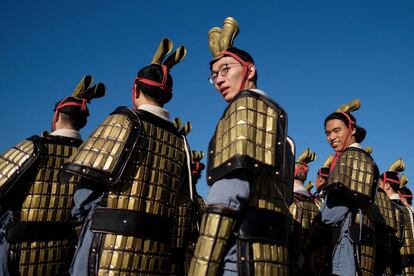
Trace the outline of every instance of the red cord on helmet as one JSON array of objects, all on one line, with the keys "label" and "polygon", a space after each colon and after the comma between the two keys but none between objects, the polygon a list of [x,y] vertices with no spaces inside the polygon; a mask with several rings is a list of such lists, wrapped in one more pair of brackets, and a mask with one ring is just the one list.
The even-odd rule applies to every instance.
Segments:
[{"label": "red cord on helmet", "polygon": [[56,124],[58,117],[59,110],[60,110],[65,107],[72,106],[80,107],[80,110],[86,112],[88,111],[87,104],[87,100],[85,99],[77,99],[82,101],[80,102],[71,101],[65,102],[65,101],[72,97],[66,97],[56,106],[52,123],[52,130],[53,132],[56,128]]},{"label": "red cord on helmet", "polygon": [[242,64],[243,68],[243,73],[242,71],[243,79],[243,80],[239,89],[239,91],[240,91],[244,90],[244,86],[247,80],[247,74],[249,65],[253,64],[251,62],[247,62],[245,61],[237,55],[236,54],[226,50],[224,50],[220,52],[220,55],[227,55],[232,57]]},{"label": "red cord on helmet", "polygon": [[136,109],[134,98],[135,98],[134,91],[135,85],[139,82],[152,86],[158,87],[163,90],[170,93],[172,92],[172,89],[166,85],[166,83],[168,75],[168,69],[166,65],[161,65],[163,75],[162,80],[161,82],[157,82],[146,78],[137,77],[134,81],[134,85],[132,91],[132,100],[134,109]]}]

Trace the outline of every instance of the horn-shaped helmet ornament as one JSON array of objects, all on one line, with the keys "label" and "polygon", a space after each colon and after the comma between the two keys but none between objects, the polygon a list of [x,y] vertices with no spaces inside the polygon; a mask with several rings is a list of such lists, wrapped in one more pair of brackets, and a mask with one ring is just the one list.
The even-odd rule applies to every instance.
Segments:
[{"label": "horn-shaped helmet ornament", "polygon": [[[167,38],[161,39],[161,41],[151,61],[151,64],[157,64],[161,66],[163,76],[161,82],[158,82],[147,78],[137,77],[134,82],[134,85],[140,82],[152,86],[158,87],[168,93],[172,93],[172,89],[166,85],[169,70],[184,59],[187,53],[186,47],[182,46],[178,47],[175,51],[171,53],[172,49],[173,49],[173,45],[172,41]],[[134,88],[133,90],[133,98],[134,96]],[[170,55],[167,57],[168,53]]]},{"label": "horn-shaped helmet ornament", "polygon": [[368,153],[368,154],[372,154],[373,150],[372,147],[368,146],[364,148],[364,151]]},{"label": "horn-shaped helmet ornament", "polygon": [[[241,57],[236,54],[226,49],[233,47],[234,39],[238,34],[240,29],[236,20],[232,17],[226,17],[222,28],[216,27],[211,28],[208,33],[209,47],[213,57],[212,61],[209,63],[212,65],[218,60],[225,56],[229,56],[235,59],[240,62],[243,67],[242,77],[244,76],[243,80],[240,86],[240,91],[244,89],[245,84],[247,80],[246,76],[248,73],[248,69],[252,62],[245,61]],[[211,82],[214,83],[214,81]]]},{"label": "horn-shaped helmet ornament", "polygon": [[403,172],[405,169],[405,164],[404,162],[401,158],[397,160],[393,163],[391,165],[388,170],[389,171]]},{"label": "horn-shaped helmet ornament", "polygon": [[78,107],[80,111],[84,113],[86,117],[89,115],[89,111],[87,105],[92,99],[97,98],[104,97],[106,89],[104,83],[97,83],[96,85],[92,85],[93,83],[93,77],[89,75],[85,75],[80,81],[73,91],[72,96],[67,97],[60,101],[56,106],[54,111],[54,115],[52,123],[52,130],[55,130],[59,111],[66,107]]},{"label": "horn-shaped helmet ornament", "polygon": [[350,118],[349,113],[350,113],[359,109],[361,105],[361,101],[359,99],[355,99],[349,103],[341,105],[341,106],[337,108],[336,112],[341,113],[348,119],[349,125],[348,123],[348,128],[349,128],[356,125],[356,122]]},{"label": "horn-shaped helmet ornament", "polygon": [[403,187],[407,185],[408,181],[408,177],[406,175],[402,175],[400,179],[400,187]]},{"label": "horn-shaped helmet ornament", "polygon": [[405,164],[403,160],[401,159],[399,159],[394,162],[391,165],[388,169],[388,170],[384,172],[382,176],[384,182],[389,182],[393,184],[394,186],[398,188],[400,185],[400,179],[399,174],[405,170]]},{"label": "horn-shaped helmet ornament", "polygon": [[316,153],[312,152],[310,148],[307,148],[298,158],[296,161],[294,175],[295,179],[302,180],[302,181],[306,180],[306,177],[309,170],[308,163],[313,162],[316,158]]}]

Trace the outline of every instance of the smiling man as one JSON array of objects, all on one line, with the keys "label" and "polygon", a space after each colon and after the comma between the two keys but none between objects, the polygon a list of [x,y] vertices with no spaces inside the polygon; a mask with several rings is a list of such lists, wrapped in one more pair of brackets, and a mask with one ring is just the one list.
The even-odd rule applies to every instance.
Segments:
[{"label": "smiling man", "polygon": [[348,104],[342,106],[325,118],[324,127],[327,141],[335,152],[335,156],[331,162],[329,175],[325,189],[326,193],[326,199],[316,219],[317,224],[313,241],[315,250],[311,256],[315,256],[320,248],[325,247],[330,248],[329,263],[321,268],[316,268],[315,263],[311,262],[311,266],[316,271],[322,272],[323,275],[373,275],[375,266],[375,254],[374,223],[371,215],[379,178],[378,169],[373,159],[366,151],[362,149],[360,144],[364,139],[366,135],[365,129],[357,125],[355,117],[350,113],[360,108],[360,101],[356,100]]},{"label": "smiling man", "polygon": [[211,74],[209,79],[228,104],[210,142],[209,149],[207,180],[211,187],[207,199],[207,206],[201,225],[200,234],[189,271],[189,275],[289,275],[288,236],[290,223],[288,207],[292,200],[293,168],[294,161],[293,144],[288,142],[287,131],[287,114],[279,105],[262,91],[257,89],[257,72],[252,56],[245,51],[231,46],[238,31],[237,21],[230,17],[225,19],[223,28],[212,28],[209,33],[210,50],[213,54],[213,59],[210,63]]}]

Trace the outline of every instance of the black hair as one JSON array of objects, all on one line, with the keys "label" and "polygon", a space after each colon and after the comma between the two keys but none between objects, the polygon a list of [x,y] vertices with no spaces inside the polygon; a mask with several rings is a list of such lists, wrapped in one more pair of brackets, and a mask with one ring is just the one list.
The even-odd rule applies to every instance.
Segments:
[{"label": "black hair", "polygon": [[[243,61],[252,63],[253,65],[254,63],[254,61],[251,55],[247,52],[241,49],[235,47],[231,47],[225,50],[235,54],[243,60]],[[258,72],[256,67],[256,69],[255,74],[252,79],[252,81],[256,86],[257,84],[258,76]],[[212,65],[219,60],[218,59],[214,59],[209,62],[210,67],[210,71],[212,69]]]},{"label": "black hair", "polygon": [[[79,130],[85,126],[87,122],[87,118],[89,115],[89,111],[87,107],[85,106],[86,109],[82,110],[80,106],[78,105],[70,105],[59,108],[58,112],[60,115],[60,119],[69,124],[74,128],[77,130]],[[55,105],[55,106],[54,110],[55,112],[59,105],[72,102],[75,103],[82,104],[82,99],[80,99],[72,97],[68,97],[58,102]]]},{"label": "black hair", "polygon": [[[159,87],[146,84],[138,81],[137,84],[137,88],[144,94],[149,96],[161,105],[163,105],[171,100],[172,96],[172,92],[164,90]],[[139,70],[137,77],[142,78],[148,79],[153,81],[161,83],[163,78],[163,73],[161,65],[155,64],[151,64]],[[168,71],[167,73],[167,79],[165,85],[172,90],[173,85],[173,81],[172,77]]]},{"label": "black hair", "polygon": [[[366,135],[366,130],[356,124],[356,120],[354,116],[350,113],[346,113],[353,122],[354,122],[354,126],[356,131],[354,135],[356,142],[359,143],[363,141],[365,139]],[[342,113],[340,112],[333,112],[325,118],[324,125],[325,128],[327,123],[327,122],[331,120],[337,119],[340,120],[348,127],[350,123],[348,117]]]},{"label": "black hair", "polygon": [[[412,205],[412,193],[409,188],[408,188],[404,186],[405,187],[400,188],[399,190],[400,194],[402,194],[404,198],[406,198],[407,201],[409,205]],[[404,195],[406,196],[408,197],[404,197]]]},{"label": "black hair", "polygon": [[388,183],[391,187],[393,189],[396,191],[398,191],[400,187],[399,183],[400,181],[398,172],[394,171],[387,171],[380,175],[380,178],[383,182],[385,177],[385,173],[386,174],[386,178],[389,179],[396,181],[396,182],[387,181]]}]

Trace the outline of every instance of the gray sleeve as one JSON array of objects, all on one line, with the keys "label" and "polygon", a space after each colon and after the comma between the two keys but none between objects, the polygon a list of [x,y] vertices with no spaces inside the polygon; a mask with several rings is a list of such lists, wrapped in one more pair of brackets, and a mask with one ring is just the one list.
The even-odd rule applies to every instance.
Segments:
[{"label": "gray sleeve", "polygon": [[220,205],[225,207],[230,208],[236,211],[240,211],[245,204],[247,204],[250,194],[250,187],[246,171],[238,170],[233,172],[225,177],[215,182],[212,186],[209,192],[207,199],[207,205]]},{"label": "gray sleeve", "polygon": [[74,194],[74,206],[71,212],[73,217],[78,220],[82,220],[87,217],[91,209],[98,206],[103,197],[103,191],[96,191],[96,189],[93,185],[82,182],[80,182]]},{"label": "gray sleeve", "polygon": [[350,209],[349,209],[347,200],[343,196],[338,193],[333,192],[328,194],[320,212],[321,214],[321,220],[324,224],[329,225],[337,224],[343,221],[348,213]]}]

